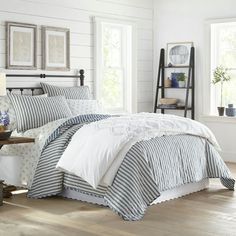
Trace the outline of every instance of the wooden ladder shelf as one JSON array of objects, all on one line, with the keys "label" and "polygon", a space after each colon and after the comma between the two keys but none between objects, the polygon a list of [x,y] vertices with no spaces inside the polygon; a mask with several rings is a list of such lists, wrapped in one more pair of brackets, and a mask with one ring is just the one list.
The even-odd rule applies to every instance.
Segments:
[{"label": "wooden ladder shelf", "polygon": [[[165,49],[162,48],[160,52],[160,56],[158,72],[157,81],[156,94],[154,108],[154,113],[156,113],[158,109],[161,110],[161,113],[164,114],[166,109],[167,110],[183,110],[184,112],[184,117],[188,117],[187,116],[189,110],[191,113],[191,119],[194,119],[195,115],[195,93],[194,74],[195,74],[194,70],[195,62],[194,57],[195,59],[195,55],[194,47],[191,47],[189,65],[187,66],[165,66]],[[159,94],[161,98],[165,98],[165,90],[167,89],[181,89],[186,92],[184,106],[173,108],[167,108],[159,107],[158,104]],[[166,87],[164,86],[165,74],[165,70],[167,69],[171,69],[174,68],[172,69],[180,68],[178,69],[184,68],[188,69],[187,84],[185,88],[180,88]],[[188,106],[188,103],[190,95],[190,89],[191,91],[191,106]]]}]

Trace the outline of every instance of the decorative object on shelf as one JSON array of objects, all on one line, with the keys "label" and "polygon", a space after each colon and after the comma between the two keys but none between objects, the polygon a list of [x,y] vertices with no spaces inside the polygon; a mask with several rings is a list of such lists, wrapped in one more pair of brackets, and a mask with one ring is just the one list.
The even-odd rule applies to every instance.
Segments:
[{"label": "decorative object on shelf", "polygon": [[5,96],[6,94],[6,75],[4,73],[0,73],[0,96]]},{"label": "decorative object on shelf", "polygon": [[160,98],[159,102],[161,106],[162,105],[176,105],[178,101],[178,99],[174,98]]},{"label": "decorative object on shelf", "polygon": [[223,86],[225,82],[230,81],[231,77],[230,77],[227,72],[229,70],[221,66],[216,67],[216,68],[213,73],[213,78],[212,83],[215,85],[219,83],[220,85],[220,91],[221,95],[220,102],[220,107],[217,107],[219,116],[224,116],[224,112],[225,108],[223,105]]},{"label": "decorative object on shelf", "polygon": [[178,102],[177,105],[178,108],[184,108],[185,106],[185,104],[181,102]]},{"label": "decorative object on shelf", "polygon": [[32,24],[19,23],[13,22],[6,22],[6,69],[25,69],[32,70],[37,68],[37,26]]},{"label": "decorative object on shelf", "polygon": [[180,80],[178,79],[186,77],[185,76],[185,74],[183,73],[171,73],[171,80],[172,82],[171,87],[175,88],[179,88],[180,86],[179,87],[179,82]]},{"label": "decorative object on shelf", "polygon": [[178,77],[178,73],[171,73],[171,87],[176,88],[178,88],[179,87],[177,77]]},{"label": "decorative object on shelf", "polygon": [[70,70],[70,30],[66,28],[51,27],[43,26],[42,29],[42,68],[46,70],[54,70],[65,71]]},{"label": "decorative object on shelf", "polygon": [[176,109],[177,108],[177,104],[160,104],[158,107],[162,109]]},{"label": "decorative object on shelf", "polygon": [[193,47],[193,43],[191,42],[182,42],[178,43],[168,43],[167,46],[167,65],[171,64],[173,66],[189,66],[190,56],[191,47]]},{"label": "decorative object on shelf", "polygon": [[233,104],[228,104],[228,108],[226,108],[226,116],[232,117],[236,116],[236,108],[233,107]]},{"label": "decorative object on shelf", "polygon": [[170,63],[166,66],[171,67],[173,66],[172,63]]},{"label": "decorative object on shelf", "polygon": [[179,73],[179,76],[177,77],[178,83],[178,87],[182,88],[186,87],[186,77],[184,73]]},{"label": "decorative object on shelf", "polygon": [[172,83],[171,79],[168,77],[168,78],[164,80],[164,87],[168,88],[171,87]]}]

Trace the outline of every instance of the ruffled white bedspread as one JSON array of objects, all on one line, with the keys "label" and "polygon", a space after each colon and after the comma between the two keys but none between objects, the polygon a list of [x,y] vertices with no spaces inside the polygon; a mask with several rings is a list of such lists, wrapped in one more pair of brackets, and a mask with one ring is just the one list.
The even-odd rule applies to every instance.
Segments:
[{"label": "ruffled white bedspread", "polygon": [[71,141],[57,164],[57,168],[69,173],[74,174],[82,178],[95,188],[100,184],[111,185],[114,178],[120,165],[131,146],[137,142],[165,135],[187,134],[202,137],[210,141],[215,147],[219,149],[219,146],[212,132],[204,125],[196,121],[177,116],[148,113],[141,113],[118,117],[113,117],[85,125],[75,133]]}]

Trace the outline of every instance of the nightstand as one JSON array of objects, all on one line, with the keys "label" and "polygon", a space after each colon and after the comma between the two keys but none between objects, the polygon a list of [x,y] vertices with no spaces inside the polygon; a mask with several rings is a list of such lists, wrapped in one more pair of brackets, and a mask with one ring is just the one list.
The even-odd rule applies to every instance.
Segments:
[{"label": "nightstand", "polygon": [[[8,139],[4,140],[0,140],[0,150],[4,144],[5,145],[22,144],[28,143],[32,143],[36,141],[34,140],[36,139],[24,137],[11,137]],[[7,186],[3,184],[4,180],[0,180],[0,205],[2,205],[2,199],[3,197],[7,197],[11,196],[11,192],[14,188],[14,186]]]},{"label": "nightstand", "polygon": [[23,137],[11,137],[8,139],[4,140],[0,140],[0,150],[3,145],[19,144],[27,143],[31,143],[35,142],[35,139],[31,138]]}]

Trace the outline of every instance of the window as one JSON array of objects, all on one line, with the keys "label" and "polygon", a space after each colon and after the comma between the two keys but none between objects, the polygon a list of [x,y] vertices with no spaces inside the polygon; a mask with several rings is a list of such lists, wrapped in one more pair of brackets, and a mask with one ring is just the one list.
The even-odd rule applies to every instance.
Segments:
[{"label": "window", "polygon": [[[228,104],[233,103],[236,107],[236,19],[235,22],[231,22],[217,23],[211,24],[211,79],[213,76],[213,72],[217,66],[221,65],[228,69],[228,72],[232,79],[224,84],[223,93],[223,106],[227,106]],[[216,107],[220,105],[220,89],[219,85],[217,86],[211,86],[211,113],[216,115]]]},{"label": "window", "polygon": [[132,24],[127,24],[123,22],[118,22],[118,21],[96,18],[95,23],[96,28],[95,39],[96,78],[95,91],[97,100],[100,100],[106,110],[114,113],[135,112],[135,86],[136,88],[135,79],[135,66],[134,29]]}]

